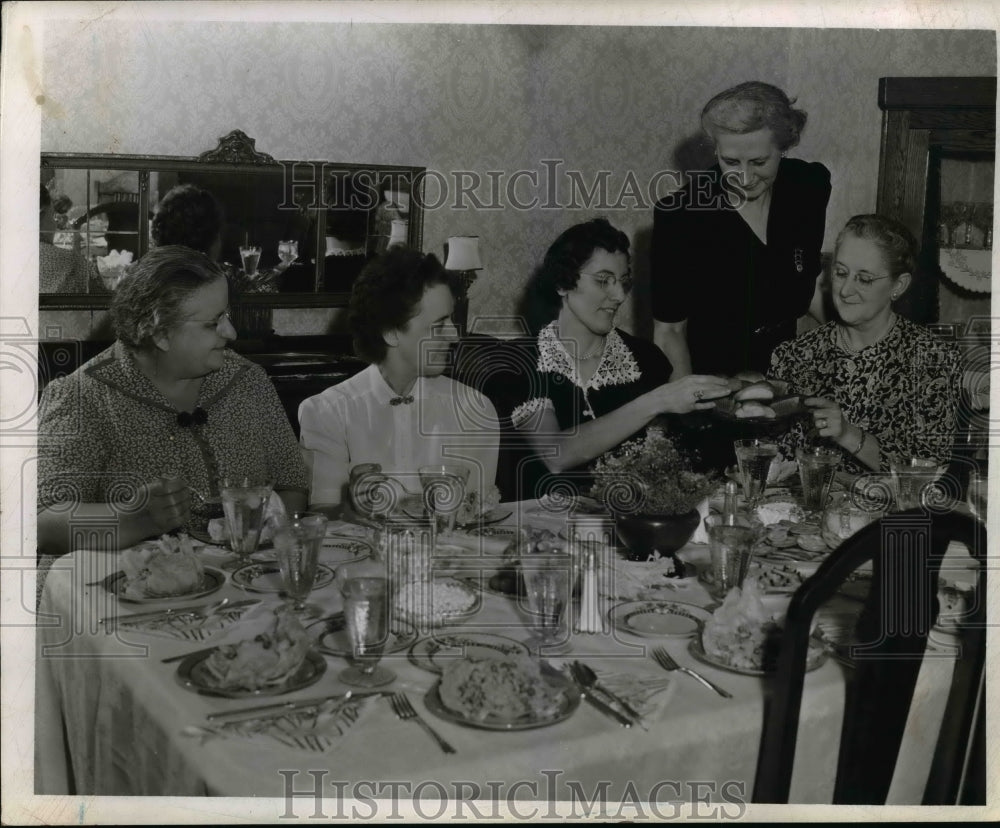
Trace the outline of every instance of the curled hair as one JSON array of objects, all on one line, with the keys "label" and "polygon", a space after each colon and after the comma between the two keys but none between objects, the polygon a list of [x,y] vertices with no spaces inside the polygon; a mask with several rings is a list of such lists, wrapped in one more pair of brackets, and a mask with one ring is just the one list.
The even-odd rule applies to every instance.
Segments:
[{"label": "curled hair", "polygon": [[456,275],[446,270],[435,256],[402,246],[391,248],[368,263],[354,282],[348,310],[348,325],[352,335],[356,354],[370,363],[379,363],[385,359],[387,347],[382,334],[392,330],[404,329],[414,315],[426,289],[437,284],[446,284],[455,296],[458,292],[458,283]]},{"label": "curled hair", "polygon": [[889,271],[889,275],[894,279],[904,273],[915,275],[916,270],[918,246],[914,237],[907,227],[895,219],[880,214],[863,214],[851,217],[837,236],[836,245],[838,249],[845,236],[849,235],[872,241],[880,248]]},{"label": "curled hair", "polygon": [[176,325],[180,317],[180,307],[191,294],[202,287],[224,277],[220,268],[201,252],[185,246],[170,245],[154,248],[127,270],[119,282],[111,299],[110,316],[117,339],[133,350],[152,348],[155,337],[163,334]]},{"label": "curled hair", "polygon": [[207,254],[215,241],[220,237],[223,220],[223,213],[220,204],[211,192],[191,184],[182,184],[171,189],[161,200],[152,221],[151,233],[156,246],[183,245]]},{"label": "curled hair", "polygon": [[703,129],[714,141],[720,131],[739,134],[751,133],[764,128],[771,129],[776,146],[783,152],[797,145],[807,120],[807,112],[792,107],[795,102],[780,89],[772,85],[758,81],[751,81],[737,85],[714,96],[702,110],[701,121]]},{"label": "curled hair", "polygon": [[569,291],[577,286],[581,269],[598,248],[611,253],[623,252],[630,266],[630,244],[627,235],[616,228],[605,218],[596,218],[567,228],[549,247],[541,264],[533,274],[526,290],[525,311],[531,332],[535,333],[558,316],[563,303],[559,290]]}]

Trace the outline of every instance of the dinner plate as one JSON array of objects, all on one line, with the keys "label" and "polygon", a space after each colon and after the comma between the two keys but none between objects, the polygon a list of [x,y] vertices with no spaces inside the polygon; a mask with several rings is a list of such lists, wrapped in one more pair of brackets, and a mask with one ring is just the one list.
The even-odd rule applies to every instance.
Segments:
[{"label": "dinner plate", "polygon": [[[231,577],[234,585],[252,591],[262,593],[279,593],[284,591],[280,569],[277,565],[253,563],[239,568],[233,572]],[[335,577],[335,572],[329,567],[319,563],[317,567],[316,579],[313,585],[313,590],[321,589],[331,583]]]},{"label": "dinner plate", "polygon": [[326,671],[326,662],[323,656],[313,650],[309,650],[304,661],[294,673],[280,683],[263,687],[255,690],[243,689],[228,689],[215,687],[203,663],[210,657],[211,652],[199,652],[193,653],[179,664],[176,674],[178,682],[187,689],[200,694],[234,699],[281,695],[299,690],[316,683]]},{"label": "dinner plate", "polygon": [[124,592],[126,584],[124,573],[119,577],[106,582],[106,588],[123,602],[139,604],[157,604],[166,601],[188,600],[209,595],[220,590],[225,583],[226,578],[225,573],[220,570],[210,567],[204,567],[202,586],[192,591],[166,596],[134,598],[125,596]]},{"label": "dinner plate", "polygon": [[414,665],[431,672],[440,673],[449,660],[466,657],[496,657],[498,653],[503,656],[518,654],[529,654],[529,648],[523,643],[507,637],[488,633],[453,633],[443,632],[421,639],[413,644],[409,652],[409,658]]},{"label": "dinner plate", "polygon": [[[474,519],[465,521],[456,521],[455,527],[460,529],[473,530],[489,524],[498,523],[510,517],[513,513],[511,509],[498,506]],[[413,494],[402,497],[394,515],[405,519],[420,520],[424,518],[424,509],[423,496],[419,494]]]},{"label": "dinner plate", "polygon": [[373,551],[372,545],[366,541],[345,536],[328,536],[322,543],[322,553],[325,559],[334,558],[333,562],[338,565],[348,563],[352,563],[364,560],[370,557]]},{"label": "dinner plate", "polygon": [[[774,668],[769,665],[769,669],[759,669],[736,667],[706,652],[703,647],[700,637],[695,637],[690,642],[688,648],[690,654],[700,661],[708,665],[734,673],[753,676],[765,676],[773,672]],[[806,672],[812,671],[820,667],[827,660],[827,654],[821,643],[811,638],[806,659]]]},{"label": "dinner plate", "polygon": [[[317,649],[326,654],[342,657],[347,657],[353,653],[353,646],[350,640],[348,631],[346,627],[321,635],[317,642]],[[417,638],[417,631],[410,625],[397,622],[389,633],[385,646],[382,651],[383,655],[399,652],[412,646]]]},{"label": "dinner plate", "polygon": [[609,618],[615,629],[635,635],[646,637],[675,638],[686,638],[698,632],[701,628],[702,624],[712,617],[711,612],[699,606],[682,602],[660,601],[628,601],[617,605],[609,611]]},{"label": "dinner plate", "polygon": [[562,690],[562,700],[558,709],[550,716],[538,716],[528,715],[512,720],[489,717],[484,720],[474,719],[447,707],[442,700],[439,693],[440,681],[423,697],[428,710],[434,715],[446,721],[466,727],[496,731],[519,731],[550,726],[568,719],[579,706],[581,698],[578,688],[572,681],[553,669],[543,667],[542,675],[549,684]]}]

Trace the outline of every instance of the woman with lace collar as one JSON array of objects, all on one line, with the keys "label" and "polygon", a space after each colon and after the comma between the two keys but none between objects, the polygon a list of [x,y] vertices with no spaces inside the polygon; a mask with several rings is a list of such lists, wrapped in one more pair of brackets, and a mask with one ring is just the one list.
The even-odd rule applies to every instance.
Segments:
[{"label": "woman with lace collar", "polygon": [[544,324],[528,347],[529,360],[514,373],[520,385],[510,418],[513,426],[527,436],[534,453],[536,468],[522,476],[521,498],[539,497],[558,480],[581,492],[590,488],[589,462],[637,433],[661,413],[683,413],[715,406],[710,400],[730,393],[726,381],[714,376],[691,375],[670,383],[671,364],[656,346],[614,327],[615,315],[631,290],[629,239],[603,218],[570,227],[552,244],[528,287],[528,306]]}]

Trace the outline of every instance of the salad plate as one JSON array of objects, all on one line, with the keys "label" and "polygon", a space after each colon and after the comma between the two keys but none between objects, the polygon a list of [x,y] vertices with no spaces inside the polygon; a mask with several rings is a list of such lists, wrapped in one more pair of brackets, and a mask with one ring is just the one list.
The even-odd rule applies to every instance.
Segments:
[{"label": "salad plate", "polygon": [[[275,564],[250,563],[232,572],[232,581],[234,585],[252,591],[262,593],[279,593],[284,591],[280,568]],[[331,583],[335,577],[334,569],[319,563],[313,587],[313,591],[320,589]]]},{"label": "salad plate", "polygon": [[200,586],[190,591],[165,596],[129,597],[125,595],[126,583],[125,572],[116,573],[117,577],[106,579],[104,583],[105,588],[123,602],[138,604],[158,604],[166,601],[187,600],[211,595],[221,589],[226,580],[225,572],[211,567],[204,567],[203,576]]},{"label": "salad plate", "polygon": [[178,665],[176,677],[180,684],[187,689],[200,694],[235,699],[281,695],[299,690],[316,683],[326,671],[326,661],[322,656],[312,650],[308,651],[303,662],[296,670],[279,682],[255,690],[221,688],[215,685],[204,663],[212,654],[212,650],[193,653]]},{"label": "salad plate", "polygon": [[[735,666],[723,659],[710,654],[705,651],[700,637],[696,637],[689,642],[688,650],[693,657],[705,664],[737,674],[762,677],[772,673],[776,666],[766,661],[760,668]],[[820,667],[827,660],[827,653],[821,642],[814,638],[810,640],[806,661],[806,672],[812,671]]]},{"label": "salad plate", "polygon": [[677,638],[686,638],[698,632],[706,621],[712,617],[711,612],[701,607],[683,602],[663,601],[628,601],[617,605],[609,611],[609,619],[617,630],[644,637]]},{"label": "salad plate", "polygon": [[490,633],[441,632],[419,640],[410,648],[409,657],[414,666],[439,674],[449,660],[466,657],[486,657],[507,656],[515,654],[529,654],[529,648],[523,643],[507,637]]}]

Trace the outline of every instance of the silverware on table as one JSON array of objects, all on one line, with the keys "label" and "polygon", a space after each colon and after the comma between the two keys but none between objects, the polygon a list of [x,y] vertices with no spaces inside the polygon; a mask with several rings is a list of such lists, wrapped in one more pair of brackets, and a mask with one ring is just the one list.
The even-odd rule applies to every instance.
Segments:
[{"label": "silverware on table", "polygon": [[[140,621],[147,622],[153,620],[187,616],[196,617],[202,617],[214,607],[219,607],[218,601],[189,607],[173,607],[155,611],[125,615],[118,615],[101,618],[98,623],[111,627],[117,624],[125,624]],[[260,603],[260,599],[249,599],[226,604],[224,608],[226,612],[254,604]]]},{"label": "silverware on table", "polygon": [[617,710],[608,703],[602,700],[592,689],[585,686],[575,672],[571,664],[567,668],[572,679],[580,691],[582,696],[596,709],[607,716],[613,719],[625,728],[631,727],[633,723],[631,719],[621,712]]},{"label": "silverware on table", "polygon": [[206,721],[233,721],[245,718],[266,718],[268,714],[284,715],[289,712],[318,707],[331,701],[345,703],[351,700],[360,700],[373,697],[391,695],[389,691],[376,691],[356,693],[351,690],[343,694],[336,694],[302,700],[276,703],[210,714],[206,717]]},{"label": "silverware on table", "polygon": [[588,689],[596,691],[619,706],[633,721],[639,723],[642,717],[640,713],[620,696],[610,691],[599,682],[598,677],[594,670],[582,662],[574,661],[571,666],[579,684]]},{"label": "silverware on table", "polygon": [[455,749],[436,732],[417,712],[413,707],[405,693],[395,692],[390,697],[390,702],[397,717],[401,720],[415,720],[427,733],[433,737],[444,752],[449,754],[456,753]]},{"label": "silverware on table", "polygon": [[732,698],[732,694],[712,682],[700,674],[689,668],[681,666],[671,657],[663,647],[654,647],[652,651],[654,660],[666,671],[680,671],[694,678],[707,687],[713,690],[725,698]]},{"label": "silverware on table", "polygon": [[161,659],[161,663],[171,663],[183,660],[193,656],[207,655],[213,652],[217,649],[217,645],[212,647],[204,648],[199,650],[188,652],[173,656]]}]

